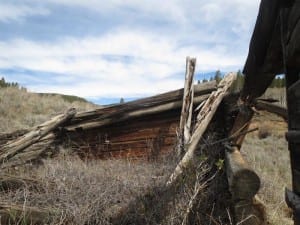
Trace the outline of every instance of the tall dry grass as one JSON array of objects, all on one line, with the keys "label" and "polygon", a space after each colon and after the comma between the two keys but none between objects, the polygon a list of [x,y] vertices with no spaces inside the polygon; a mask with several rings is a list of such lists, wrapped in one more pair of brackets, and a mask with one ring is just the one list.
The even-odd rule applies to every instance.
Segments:
[{"label": "tall dry grass", "polygon": [[284,192],[285,187],[291,187],[291,180],[290,161],[288,147],[285,137],[285,133],[287,129],[287,124],[283,119],[273,114],[265,112],[261,112],[261,114],[254,117],[252,124],[252,126],[257,126],[261,130],[255,133],[248,134],[243,144],[242,151],[245,157],[249,163],[260,176],[262,183],[259,195],[260,199],[264,202],[267,208],[268,219],[270,224],[275,225],[292,225],[291,212],[285,203]]},{"label": "tall dry grass", "polygon": [[65,101],[62,97],[58,96],[43,96],[36,94],[28,92],[24,89],[19,89],[15,87],[8,87],[6,88],[0,88],[0,133],[5,133],[20,129],[26,129],[37,125],[49,119],[54,115],[65,112],[64,111],[69,108],[74,107],[79,111],[85,111],[96,108],[96,106],[90,103],[80,102],[77,101],[72,103]]},{"label": "tall dry grass", "polygon": [[[217,175],[212,188],[208,188],[202,182],[208,179],[208,168],[203,161],[197,168],[197,173],[192,172],[174,187],[165,189],[165,184],[175,166],[176,162],[168,157],[151,163],[139,161],[119,160],[109,160],[99,161],[93,160],[83,161],[75,156],[61,154],[57,158],[45,160],[42,166],[27,168],[20,168],[13,174],[22,177],[33,177],[40,182],[37,187],[33,183],[27,184],[13,190],[3,192],[0,188],[0,202],[8,202],[25,207],[36,207],[49,210],[49,216],[46,220],[49,225],[63,224],[82,225],[123,225],[128,224],[163,225],[177,225],[182,223],[189,201],[194,194],[195,188],[201,188],[199,206],[195,218],[196,224],[204,225],[215,222],[223,225],[231,223],[223,223],[224,219],[218,213],[218,207],[225,202],[217,202],[217,195],[224,195],[224,192],[218,193],[214,192],[226,186],[220,175],[221,171],[217,171]],[[16,222],[12,220],[11,225],[22,224],[30,224],[19,218]],[[230,222],[230,215],[228,209],[228,217]],[[195,182],[195,176],[199,182]]]},{"label": "tall dry grass", "polygon": [[168,163],[160,163],[132,162],[124,160],[110,160],[100,161],[90,160],[85,162],[74,156],[61,156],[58,158],[45,160],[43,165],[37,168],[15,172],[20,176],[28,177],[29,176],[34,177],[42,183],[38,188],[34,188],[27,185],[15,190],[0,194],[0,201],[11,202],[15,204],[45,208],[53,212],[51,218],[49,218],[49,224],[72,224],[76,225],[89,224],[111,224],[110,219],[118,213],[132,201],[155,187],[158,187],[164,183],[171,170],[172,164]]},{"label": "tall dry grass", "polygon": [[286,107],[286,89],[284,88],[268,88],[265,92],[261,97],[264,98],[270,98],[278,100],[278,102],[274,104],[277,104],[281,106]]}]

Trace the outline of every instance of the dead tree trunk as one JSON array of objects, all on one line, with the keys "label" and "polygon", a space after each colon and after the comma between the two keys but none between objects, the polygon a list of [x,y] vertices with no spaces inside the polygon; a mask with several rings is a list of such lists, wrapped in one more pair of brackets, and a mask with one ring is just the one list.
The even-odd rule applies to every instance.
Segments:
[{"label": "dead tree trunk", "polygon": [[191,135],[191,123],[193,106],[194,90],[193,80],[196,63],[196,59],[187,57],[186,62],[186,70],[185,81],[183,99],[181,115],[180,119],[179,132],[178,137],[179,135],[178,152],[178,156],[181,156],[184,152],[184,146],[189,142]]},{"label": "dead tree trunk", "polygon": [[216,91],[212,92],[210,96],[206,101],[202,108],[197,117],[197,123],[196,125],[190,141],[188,145],[187,151],[182,159],[178,164],[175,169],[173,173],[170,177],[167,183],[167,186],[172,185],[189,165],[192,161],[199,142],[208,125],[213,117],[219,105],[226,94],[228,94],[233,83],[236,79],[236,74],[230,73],[221,81]]}]

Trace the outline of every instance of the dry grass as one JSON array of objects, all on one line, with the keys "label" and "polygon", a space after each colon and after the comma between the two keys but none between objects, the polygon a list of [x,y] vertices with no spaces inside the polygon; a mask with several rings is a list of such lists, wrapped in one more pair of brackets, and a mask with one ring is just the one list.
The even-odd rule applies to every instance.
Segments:
[{"label": "dry grass", "polygon": [[[216,190],[226,189],[227,185],[223,182],[224,171],[220,170],[216,172],[217,176],[209,186],[202,183],[210,177],[207,163],[203,162],[198,165],[196,175],[194,170],[173,188],[165,189],[165,184],[175,166],[175,160],[164,159],[154,162],[148,162],[121,160],[106,160],[102,161],[90,160],[85,162],[75,156],[60,155],[58,158],[45,160],[43,165],[33,168],[23,168],[13,172],[17,176],[34,177],[40,181],[37,188],[31,183],[15,189],[0,193],[0,202],[8,202],[26,207],[36,207],[51,210],[47,225],[66,224],[79,225],[84,224],[99,225],[123,225],[128,224],[163,225],[177,225],[182,223],[190,199],[196,187],[201,189],[197,210],[195,224],[208,224],[214,221],[224,225],[229,223],[223,223],[224,219],[218,210],[221,205],[226,205],[222,200],[218,201],[218,196],[224,197],[224,192],[217,193]],[[229,211],[223,211],[230,222],[230,216]],[[12,221],[11,225],[20,224]],[[195,183],[196,176],[199,181]],[[17,220],[25,224],[23,220]]]},{"label": "dry grass", "polygon": [[280,117],[263,111],[262,114],[254,118],[252,126],[263,126],[263,130],[269,134],[263,139],[258,138],[259,133],[249,134],[246,138],[243,145],[242,151],[248,161],[261,178],[262,186],[259,195],[260,199],[266,204],[268,217],[270,224],[274,225],[293,224],[291,217],[290,211],[287,206],[284,199],[284,191],[285,187],[291,187],[291,180],[290,163],[288,147],[284,135],[287,129],[287,124]]},{"label": "dry grass", "polygon": [[18,189],[0,194],[0,201],[9,202],[24,205],[52,209],[52,211],[57,212],[54,218],[49,219],[49,224],[76,224],[80,225],[85,224],[111,224],[110,219],[118,213],[132,201],[153,189],[154,187],[158,187],[165,183],[173,165],[165,162],[148,163],[144,162],[132,162],[124,160],[117,160],[95,161],[91,160],[84,162],[76,156],[61,156],[57,158],[45,160],[43,165],[37,168],[24,170],[15,172],[20,176],[32,176],[41,181],[42,185],[37,189],[27,185]]},{"label": "dry grass", "polygon": [[75,107],[79,111],[85,111],[96,108],[96,106],[92,104],[77,101],[72,103],[65,101],[62,97],[58,96],[40,96],[40,95],[27,92],[25,89],[20,90],[20,89],[13,87],[9,87],[7,88],[0,88],[0,133],[7,133],[19,129],[26,129],[34,126],[46,121],[54,115],[64,112],[67,108]]},{"label": "dry grass", "polygon": [[262,98],[270,98],[278,100],[278,102],[274,104],[278,104],[278,105],[286,107],[286,89],[284,88],[268,88],[262,96]]}]

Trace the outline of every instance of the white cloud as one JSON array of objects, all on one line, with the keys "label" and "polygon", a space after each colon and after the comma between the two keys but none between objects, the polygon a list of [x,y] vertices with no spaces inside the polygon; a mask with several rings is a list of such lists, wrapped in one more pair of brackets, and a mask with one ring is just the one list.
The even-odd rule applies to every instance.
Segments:
[{"label": "white cloud", "polygon": [[16,4],[0,3],[0,22],[8,22],[13,20],[14,21],[21,21],[26,17],[36,15],[47,15],[51,12],[45,8],[39,7],[31,7],[28,5],[20,4]]},{"label": "white cloud", "polygon": [[[107,19],[120,16],[119,25],[111,28],[108,32],[94,36],[73,37],[68,35],[68,27],[66,33],[59,36],[54,41],[33,41],[22,37],[12,40],[0,41],[0,68],[23,68],[29,70],[57,74],[55,78],[56,84],[52,84],[45,79],[44,83],[39,81],[29,86],[30,89],[39,92],[56,92],[68,94],[73,94],[85,97],[134,97],[154,94],[182,87],[184,78],[185,62],[185,57],[189,55],[197,58],[197,71],[212,71],[219,69],[223,71],[236,70],[241,68],[245,59],[253,25],[257,13],[259,0],[226,0],[198,1],[192,0],[182,1],[178,0],[161,2],[157,0],[145,1],[131,0],[127,1],[115,0],[110,1],[96,0],[46,0],[42,2],[35,0],[24,0],[24,4],[6,5],[0,3],[0,17],[0,21],[21,20],[28,16],[51,14],[51,5],[62,7],[79,7],[95,11],[100,14],[106,15]],[[146,25],[149,20],[154,18],[168,23],[164,24]],[[133,26],[128,27],[128,20],[134,21]],[[38,1],[40,8],[33,7]],[[178,73],[182,73],[182,77],[178,78]],[[7,14],[1,14],[5,9]],[[134,20],[138,18],[143,20]]]},{"label": "white cloud", "polygon": [[[5,52],[5,55],[0,55],[0,67],[19,68],[23,68],[29,70],[63,74],[70,76],[78,81],[78,83],[69,88],[63,85],[59,87],[41,86],[31,87],[36,91],[42,91],[49,90],[49,92],[57,91],[63,93],[69,93],[78,94],[85,97],[96,96],[120,95],[125,96],[133,96],[146,94],[154,94],[160,92],[174,89],[179,87],[179,83],[182,85],[184,79],[185,57],[189,55],[197,57],[197,70],[208,71],[219,69],[225,70],[236,68],[241,64],[241,60],[237,57],[226,57],[224,48],[216,48],[212,51],[196,45],[190,46],[179,46],[176,38],[167,38],[152,34],[147,34],[137,31],[119,30],[115,32],[104,36],[79,39],[69,38],[56,43],[38,43],[21,39],[5,42],[0,42],[0,52]],[[174,76],[182,71],[182,78],[175,78]],[[112,59],[106,58],[111,55],[116,57]],[[92,83],[88,81],[92,79]]]}]

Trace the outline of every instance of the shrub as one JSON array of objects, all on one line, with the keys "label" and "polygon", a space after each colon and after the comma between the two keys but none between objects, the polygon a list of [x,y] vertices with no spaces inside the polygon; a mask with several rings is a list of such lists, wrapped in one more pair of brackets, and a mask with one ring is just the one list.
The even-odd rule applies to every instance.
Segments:
[{"label": "shrub", "polygon": [[264,139],[268,137],[272,134],[271,131],[272,128],[271,127],[268,123],[265,122],[261,124],[258,131],[258,138],[260,139]]}]

